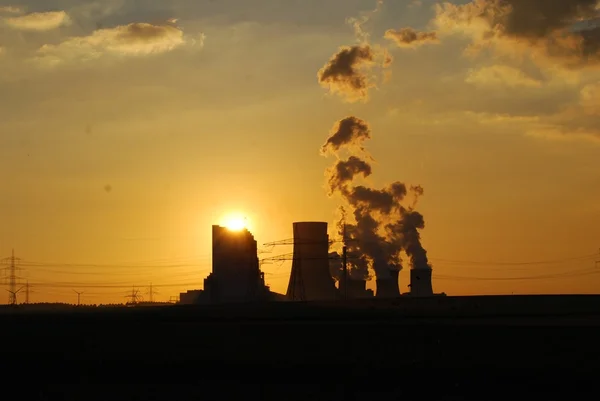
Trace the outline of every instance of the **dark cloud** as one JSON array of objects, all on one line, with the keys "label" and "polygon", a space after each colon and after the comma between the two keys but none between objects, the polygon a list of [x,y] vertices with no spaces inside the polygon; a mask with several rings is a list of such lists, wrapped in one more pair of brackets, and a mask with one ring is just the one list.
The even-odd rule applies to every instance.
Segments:
[{"label": "dark cloud", "polygon": [[369,45],[356,45],[351,47],[346,46],[342,47],[329,61],[324,67],[320,69],[317,75],[320,84],[333,92],[337,92],[351,102],[368,99],[368,91],[373,85],[365,71],[375,60],[375,55],[372,49]]},{"label": "dark cloud", "polygon": [[409,27],[406,27],[399,30],[390,29],[386,31],[384,37],[393,41],[399,47],[412,47],[412,48],[427,44],[439,43],[437,32],[433,31],[425,32],[421,32]]},{"label": "dark cloud", "polygon": [[598,0],[475,0],[467,4],[459,5],[447,3],[437,6],[436,22],[440,28],[452,31],[462,31],[473,37],[475,48],[492,44],[499,40],[504,40],[538,53],[555,62],[561,62],[565,67],[575,68],[600,63],[600,28],[593,22],[599,15]]}]

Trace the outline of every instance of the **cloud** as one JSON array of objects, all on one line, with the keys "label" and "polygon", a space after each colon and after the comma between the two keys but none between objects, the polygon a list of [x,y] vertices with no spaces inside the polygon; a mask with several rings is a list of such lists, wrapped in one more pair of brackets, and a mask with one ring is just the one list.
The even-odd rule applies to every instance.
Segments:
[{"label": "cloud", "polygon": [[65,11],[50,11],[48,12],[38,12],[12,17],[7,17],[3,19],[6,24],[15,29],[31,31],[46,31],[56,29],[62,26],[70,25],[71,20]]},{"label": "cloud", "polygon": [[351,17],[346,19],[346,22],[352,26],[356,37],[358,42],[362,44],[366,44],[369,43],[370,34],[365,28],[377,14],[381,12],[383,5],[383,0],[377,0],[376,8],[370,11],[365,13],[359,18]]},{"label": "cloud", "polygon": [[468,83],[483,86],[497,86],[520,87],[532,87],[537,88],[542,86],[542,82],[527,75],[518,69],[504,65],[494,65],[470,70],[465,81]]},{"label": "cloud", "polygon": [[582,88],[581,92],[581,96],[580,103],[583,110],[586,114],[591,115],[600,116],[600,84],[596,83],[596,84],[587,85]]},{"label": "cloud", "polygon": [[574,69],[600,64],[600,27],[594,21],[599,15],[597,0],[566,0],[562,1],[532,0],[474,0],[467,4],[457,5],[447,2],[435,6],[436,16],[433,22],[442,34],[461,34],[471,39],[472,43],[469,49],[474,52],[489,48],[502,54],[529,56],[534,62],[547,64],[560,63],[563,67]]},{"label": "cloud", "polygon": [[600,84],[585,85],[580,91],[579,102],[566,107],[559,112],[542,119],[528,130],[527,134],[535,137],[556,140],[571,140],[578,139],[591,140],[600,143],[600,121],[598,117],[600,114]]},{"label": "cloud", "polygon": [[535,138],[556,141],[582,141],[580,140],[591,142],[600,146],[600,130],[586,130],[582,129],[568,130],[560,127],[550,126],[544,126],[527,131],[525,135]]},{"label": "cloud", "polygon": [[183,31],[174,25],[154,25],[146,23],[133,23],[126,25],[118,26],[113,28],[99,29],[87,36],[70,38],[57,45],[44,45],[38,51],[38,59],[53,64],[69,60],[85,60],[96,59],[106,54],[126,56],[142,56],[167,52],[175,49],[187,43],[202,46],[204,38],[203,34],[197,40],[190,38],[184,37]]},{"label": "cloud", "polygon": [[340,47],[339,51],[334,55],[324,67],[319,70],[317,76],[320,84],[335,93],[338,93],[344,97],[350,102],[354,102],[368,99],[368,89],[374,86],[362,67],[370,67],[374,62],[375,58],[375,54],[370,45],[356,45],[351,47],[347,46]]},{"label": "cloud", "polygon": [[399,30],[390,29],[386,31],[384,37],[395,42],[398,47],[415,48],[427,44],[435,44],[439,43],[437,32],[433,31],[425,32],[417,31],[410,27],[406,27]]},{"label": "cloud", "polygon": [[19,14],[23,13],[23,9],[21,7],[15,6],[0,6],[0,14],[4,13],[9,14]]}]

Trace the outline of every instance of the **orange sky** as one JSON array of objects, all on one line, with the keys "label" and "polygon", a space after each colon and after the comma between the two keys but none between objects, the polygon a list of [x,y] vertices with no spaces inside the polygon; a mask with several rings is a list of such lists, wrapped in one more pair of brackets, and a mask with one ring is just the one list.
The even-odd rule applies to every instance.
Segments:
[{"label": "orange sky", "polygon": [[[8,257],[13,247],[24,269],[19,275],[33,283],[31,301],[77,301],[74,291],[85,291],[83,302],[123,302],[132,285],[145,292],[151,281],[158,292],[154,299],[166,300],[186,289],[199,288],[210,269],[210,228],[234,211],[248,216],[250,227],[259,244],[292,237],[292,221],[334,221],[340,198],[327,198],[324,173],[334,160],[318,153],[335,122],[351,114],[369,122],[373,137],[365,145],[375,160],[368,184],[378,188],[397,180],[425,188],[416,208],[426,217],[422,238],[434,269],[434,290],[452,295],[518,293],[595,293],[599,287],[600,276],[592,274],[600,245],[600,126],[599,45],[583,42],[577,31],[565,34],[575,16],[569,8],[533,7],[524,11],[517,0],[508,14],[531,21],[530,11],[553,23],[551,30],[519,26],[519,18],[490,20],[477,17],[484,8],[463,0],[442,7],[433,1],[385,1],[375,13],[375,0],[280,2],[273,0],[182,1],[152,2],[136,7],[125,1],[28,0],[15,2],[0,1],[0,180],[4,188],[0,203],[0,256]],[[362,92],[318,81],[317,74],[342,46],[363,46],[367,43],[375,54],[374,64],[361,66],[368,83]],[[264,265],[268,282],[274,291],[285,292],[290,266]],[[407,291],[408,267],[401,274],[401,291]],[[274,248],[272,254],[292,252],[285,248]],[[361,22],[360,33],[348,18]],[[388,53],[394,62],[382,66]],[[585,18],[593,18],[593,5]]]}]

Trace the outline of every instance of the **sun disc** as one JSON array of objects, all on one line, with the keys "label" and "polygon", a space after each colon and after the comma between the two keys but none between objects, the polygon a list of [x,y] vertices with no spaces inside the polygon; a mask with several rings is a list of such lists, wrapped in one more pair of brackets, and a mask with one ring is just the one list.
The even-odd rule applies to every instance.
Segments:
[{"label": "sun disc", "polygon": [[235,216],[237,217],[230,217],[225,221],[224,226],[228,229],[232,231],[241,231],[246,228],[246,221],[243,217],[239,217]]}]

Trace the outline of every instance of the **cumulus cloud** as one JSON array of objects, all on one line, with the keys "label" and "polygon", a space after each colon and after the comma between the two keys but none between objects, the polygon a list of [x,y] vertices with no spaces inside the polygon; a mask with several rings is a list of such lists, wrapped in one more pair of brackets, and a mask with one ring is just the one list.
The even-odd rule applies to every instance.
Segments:
[{"label": "cumulus cloud", "polygon": [[506,65],[493,65],[489,66],[470,70],[465,81],[468,83],[480,86],[497,86],[520,87],[542,87],[542,82],[529,76],[520,70]]},{"label": "cumulus cloud", "polygon": [[530,55],[533,61],[559,63],[566,68],[581,68],[585,66],[600,64],[600,27],[592,21],[599,17],[598,0],[559,0],[555,1],[541,0],[474,0],[467,4],[457,5],[447,2],[436,5],[436,15],[434,22],[438,29],[445,34],[459,33],[468,37],[473,41],[470,50],[476,51],[487,47],[506,54]]},{"label": "cumulus cloud", "polygon": [[11,17],[7,17],[3,19],[5,24],[15,29],[31,31],[46,31],[56,29],[62,26],[70,25],[71,20],[65,11],[50,11],[48,12],[37,12]]},{"label": "cumulus cloud", "polygon": [[427,44],[432,44],[439,43],[437,32],[433,31],[424,32],[418,31],[410,27],[406,27],[398,30],[390,29],[386,31],[384,37],[395,42],[398,47],[415,48]]},{"label": "cumulus cloud", "polygon": [[[99,29],[87,36],[70,38],[57,45],[45,45],[38,50],[38,58],[52,64],[72,59],[84,60],[95,59],[107,53],[126,56],[141,56],[167,52],[186,44],[188,40],[184,35],[182,30],[175,26],[169,24],[163,25],[154,25],[146,23],[131,23],[131,24],[119,26],[112,28]],[[198,40],[189,39],[188,43],[202,45],[204,36],[200,36]]]}]

